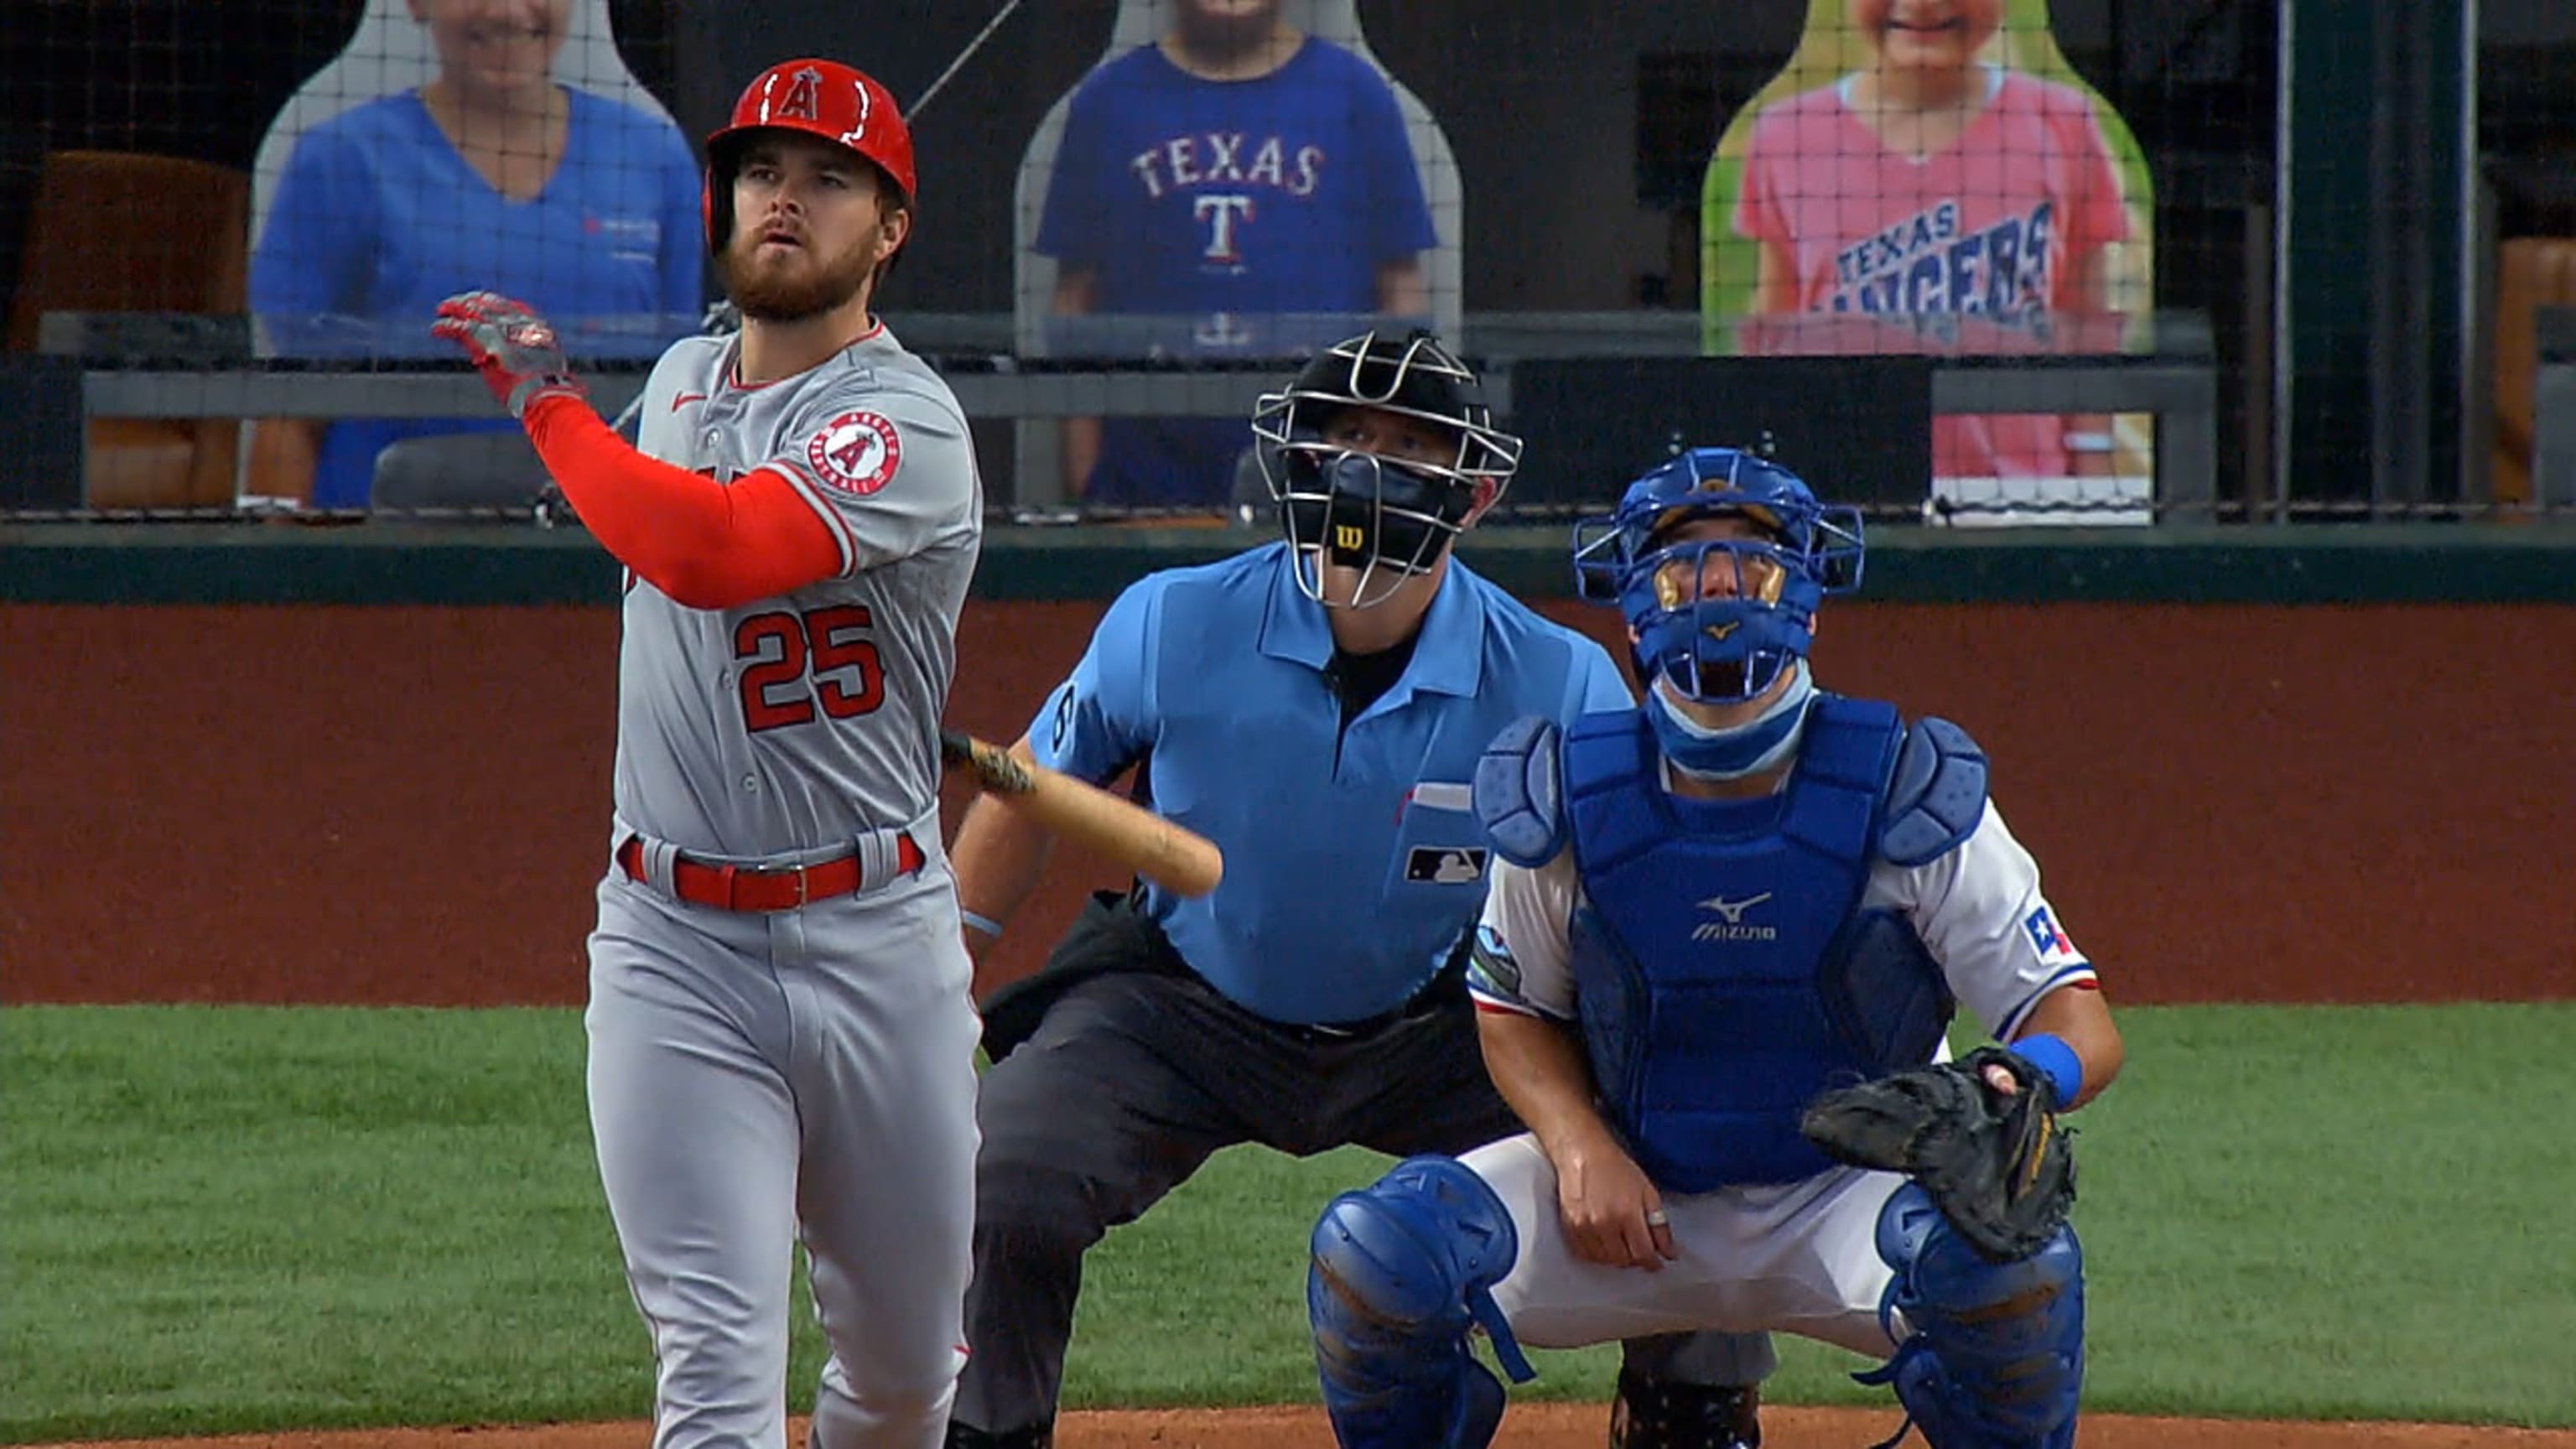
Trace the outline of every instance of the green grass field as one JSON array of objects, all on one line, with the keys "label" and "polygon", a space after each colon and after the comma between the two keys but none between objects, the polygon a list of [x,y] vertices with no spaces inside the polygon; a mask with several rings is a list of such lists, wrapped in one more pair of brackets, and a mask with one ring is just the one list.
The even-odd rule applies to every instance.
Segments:
[{"label": "green grass field", "polygon": [[[588,1157],[576,1012],[15,1008],[0,1025],[0,1437],[10,1441],[316,1426],[630,1418],[647,1411],[649,1363]],[[2127,1009],[2130,1066],[2117,1091],[2076,1118],[2091,1301],[2090,1410],[2576,1426],[2576,1068],[2576,1005],[2351,1009]],[[1067,1391],[1069,1406],[1310,1401],[1313,1393],[1302,1334],[1302,1243],[1323,1199],[1384,1164],[1356,1151],[1305,1162],[1238,1150],[1093,1255]],[[1774,1401],[1883,1403],[1842,1379],[1857,1359],[1788,1340]],[[1539,1355],[1541,1396],[1605,1396],[1614,1350]],[[805,1401],[819,1352],[802,1322],[790,1403]]]}]

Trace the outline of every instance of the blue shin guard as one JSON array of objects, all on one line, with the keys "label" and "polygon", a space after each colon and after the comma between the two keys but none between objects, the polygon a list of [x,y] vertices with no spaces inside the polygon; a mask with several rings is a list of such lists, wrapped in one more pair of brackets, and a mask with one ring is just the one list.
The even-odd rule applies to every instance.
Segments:
[{"label": "blue shin guard", "polygon": [[1896,1273],[1880,1311],[1901,1313],[1910,1332],[1888,1365],[1857,1377],[1864,1383],[1889,1383],[1932,1449],[2068,1449],[2073,1444],[2083,1368],[2083,1292],[2080,1247],[2070,1225],[2029,1258],[2009,1264],[1990,1263],[1950,1228],[1921,1186],[1909,1182],[1892,1196],[1877,1221],[1877,1251]]},{"label": "blue shin guard", "polygon": [[1313,1233],[1307,1297],[1323,1400],[1343,1449],[1484,1449],[1497,1429],[1506,1398],[1501,1384],[1469,1351],[1469,1329],[1482,1323],[1515,1382],[1533,1377],[1489,1293],[1517,1256],[1517,1233],[1501,1200],[1481,1178],[1450,1157],[1407,1158],[1367,1189],[1342,1194],[1329,1204]]}]

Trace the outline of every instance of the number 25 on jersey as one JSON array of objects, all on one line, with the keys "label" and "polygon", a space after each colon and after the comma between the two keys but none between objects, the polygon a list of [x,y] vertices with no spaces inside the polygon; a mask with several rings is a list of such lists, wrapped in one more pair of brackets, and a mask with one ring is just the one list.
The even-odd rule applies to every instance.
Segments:
[{"label": "number 25 on jersey", "polygon": [[884,700],[883,670],[877,646],[865,636],[873,621],[868,607],[842,604],[798,613],[775,611],[747,616],[735,627],[734,638],[744,723],[750,733],[810,723],[820,714],[835,720],[865,715],[879,708]]}]

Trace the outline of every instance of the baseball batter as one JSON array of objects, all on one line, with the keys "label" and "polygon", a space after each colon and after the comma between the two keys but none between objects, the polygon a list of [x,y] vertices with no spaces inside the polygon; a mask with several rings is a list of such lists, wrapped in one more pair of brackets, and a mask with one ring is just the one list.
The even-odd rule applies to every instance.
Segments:
[{"label": "baseball batter", "polygon": [[1506,1368],[1525,1374],[1515,1343],[1566,1348],[1639,1332],[1787,1330],[1895,1362],[1883,1373],[1935,1449],[2063,1449],[2072,1443],[2082,1361],[2081,1252],[2067,1227],[2024,1261],[1999,1264],[1960,1251],[1955,1233],[1906,1178],[1837,1166],[1799,1134],[1800,1109],[1824,1089],[1934,1061],[1954,1004],[1964,1004],[2048,1080],[2058,1104],[2080,1106],[2118,1073],[2122,1045],[2090,965],[2059,926],[2031,860],[1985,795],[1985,758],[1957,726],[1815,689],[1806,660],[1817,602],[1859,579],[1858,515],[1824,508],[1786,469],[1730,449],[1697,449],[1639,479],[1576,554],[1587,595],[1621,602],[1646,700],[1563,727],[1534,718],[1505,731],[1480,763],[1475,804],[1498,854],[1470,981],[1494,1081],[1530,1131],[1454,1158],[1418,1157],[1329,1206],[1316,1231],[1309,1299],[1326,1401],[1344,1446],[1471,1448],[1489,1443],[1504,1408],[1501,1384],[1466,1351],[1470,1324],[1492,1328]]},{"label": "baseball batter", "polygon": [[930,1449],[941,1440],[960,1365],[975,1146],[971,971],[937,822],[937,728],[952,675],[955,625],[981,545],[981,495],[965,419],[949,389],[870,315],[875,284],[910,234],[913,148],[894,100],[876,81],[832,61],[795,60],[762,74],[709,142],[706,223],[742,332],[678,342],[646,385],[639,447],[629,448],[587,406],[544,322],[509,300],[477,293],[445,303],[437,330],[464,346],[528,432],[584,524],[627,566],[611,852],[591,941],[589,1096],[598,1163],[633,1290],[657,1355],[656,1446],[783,1446],[792,1247],[807,1248],[811,1297],[829,1345],[810,1440],[822,1449]]}]

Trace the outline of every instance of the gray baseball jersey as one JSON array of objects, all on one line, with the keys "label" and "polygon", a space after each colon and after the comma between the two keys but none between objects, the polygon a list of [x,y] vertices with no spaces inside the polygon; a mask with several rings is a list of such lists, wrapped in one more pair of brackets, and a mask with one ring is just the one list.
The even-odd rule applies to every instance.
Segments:
[{"label": "gray baseball jersey", "polygon": [[936,733],[953,671],[955,627],[980,549],[982,497],[965,418],[949,387],[880,325],[865,339],[810,371],[758,388],[730,383],[737,345],[728,337],[688,338],[667,351],[645,388],[639,443],[650,456],[727,481],[766,467],[786,474],[830,529],[841,551],[842,575],[782,597],[723,612],[688,609],[641,582],[627,590],[615,794],[619,818],[636,830],[690,851],[741,859],[766,858],[846,840],[858,829],[913,822],[935,807],[939,772]]},{"label": "gray baseball jersey", "polygon": [[[690,338],[664,354],[642,398],[643,451],[727,483],[764,468],[784,475],[838,543],[839,574],[781,596],[720,610],[690,608],[635,578],[625,590],[615,800],[619,845],[634,837],[640,880],[613,865],[599,886],[599,922],[591,937],[588,1089],[597,1160],[634,1295],[655,1340],[657,1449],[784,1444],[792,1243],[805,1245],[811,1297],[829,1347],[808,1442],[822,1449],[938,1449],[959,1369],[972,1218],[976,1023],[954,889],[939,839],[937,730],[952,675],[956,623],[980,551],[982,497],[964,415],[947,385],[880,327],[817,367],[762,387],[736,385],[732,339]],[[855,854],[865,870],[860,890],[763,912],[701,904],[674,890],[675,863],[809,865]]]}]

